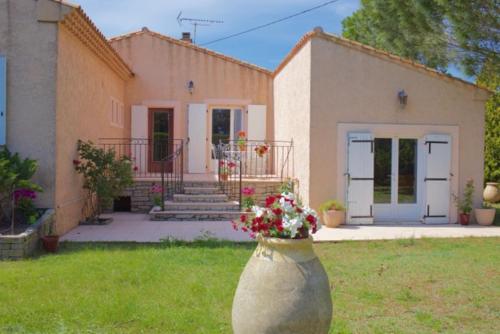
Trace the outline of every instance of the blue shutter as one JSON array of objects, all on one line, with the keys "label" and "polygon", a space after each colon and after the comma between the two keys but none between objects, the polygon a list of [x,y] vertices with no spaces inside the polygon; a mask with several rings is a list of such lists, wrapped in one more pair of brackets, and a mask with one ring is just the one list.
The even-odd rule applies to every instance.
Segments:
[{"label": "blue shutter", "polygon": [[0,56],[0,145],[6,145],[6,121],[7,101],[7,97],[6,64],[6,60],[5,56]]}]

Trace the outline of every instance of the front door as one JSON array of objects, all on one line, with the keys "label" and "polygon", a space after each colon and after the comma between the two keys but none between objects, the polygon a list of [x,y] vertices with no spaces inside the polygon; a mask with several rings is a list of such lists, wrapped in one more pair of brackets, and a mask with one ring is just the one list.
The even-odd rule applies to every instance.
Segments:
[{"label": "front door", "polygon": [[404,222],[407,221],[417,221],[421,219],[420,213],[421,213],[420,205],[421,199],[418,173],[420,168],[418,168],[419,156],[418,150],[419,144],[419,140],[415,138],[374,138],[374,186],[373,190],[374,208],[374,219],[379,222],[390,221]]},{"label": "front door", "polygon": [[217,172],[217,157],[215,153],[215,148],[219,143],[228,144],[234,144],[234,140],[237,139],[239,131],[243,130],[243,114],[241,108],[212,108],[210,115],[210,140],[211,152],[210,156],[212,169],[213,172]]},{"label": "front door", "polygon": [[[161,172],[161,164],[169,155],[173,153],[173,109],[149,109],[149,172],[157,173]],[[172,172],[172,163],[167,161],[166,168],[166,172]]]}]

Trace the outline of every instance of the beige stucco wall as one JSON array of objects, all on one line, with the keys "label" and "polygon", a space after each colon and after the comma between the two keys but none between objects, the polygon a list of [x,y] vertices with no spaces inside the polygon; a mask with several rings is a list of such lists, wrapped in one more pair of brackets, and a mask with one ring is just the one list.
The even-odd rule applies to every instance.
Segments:
[{"label": "beige stucco wall", "polygon": [[81,211],[83,200],[82,179],[74,170],[72,161],[77,158],[77,143],[79,139],[97,142],[99,138],[105,137],[114,138],[125,138],[130,136],[130,115],[129,108],[125,105],[125,126],[121,128],[111,125],[111,97],[123,102],[125,98],[125,81],[87,47],[63,25],[60,24],[58,37],[57,94],[56,159],[56,194],[55,198],[57,213],[56,221],[61,234],[76,226],[81,216]]},{"label": "beige stucco wall", "polygon": [[[336,190],[339,185],[337,166],[337,123],[375,123],[398,124],[447,125],[457,126],[459,130],[459,167],[458,174],[459,192],[462,192],[467,179],[472,178],[476,184],[475,205],[480,205],[483,176],[484,110],[484,103],[487,98],[487,92],[462,83],[442,78],[410,65],[404,65],[381,56],[374,56],[350,47],[342,46],[320,37],[314,37],[312,41],[311,62],[311,123],[310,144],[311,152],[310,203],[316,207],[323,201],[336,196]],[[402,88],[408,93],[408,104],[403,110],[399,105],[397,94]],[[299,136],[306,136],[300,132]]]},{"label": "beige stucco wall", "polygon": [[44,192],[39,195],[37,205],[41,207],[54,207],[55,171],[55,148],[56,86],[57,38],[57,23],[53,20],[65,9],[59,4],[44,0],[37,1],[31,0],[0,0],[0,54],[6,55],[7,61],[7,147],[14,152],[19,152],[22,157],[29,157],[38,161],[39,168],[34,180],[44,188]]},{"label": "beige stucco wall", "polygon": [[[112,45],[133,70],[135,74],[135,78],[127,84],[126,95],[128,105],[145,105],[149,107],[169,107],[174,108],[174,138],[187,139],[187,105],[191,103],[205,103],[209,109],[212,106],[231,105],[235,106],[253,104],[267,105],[267,137],[273,139],[272,84],[272,79],[270,74],[235,63],[195,49],[176,44],[146,32],[141,32],[129,37],[112,41]],[[191,95],[187,89],[187,84],[191,79],[194,83],[194,91]]]},{"label": "beige stucco wall", "polygon": [[274,129],[276,138],[284,139],[288,140],[293,139],[294,143],[294,151],[293,160],[295,177],[299,180],[298,191],[305,204],[309,204],[310,192],[310,151],[311,89],[311,43],[308,42],[295,56],[287,65],[274,79],[274,102],[275,124]]}]

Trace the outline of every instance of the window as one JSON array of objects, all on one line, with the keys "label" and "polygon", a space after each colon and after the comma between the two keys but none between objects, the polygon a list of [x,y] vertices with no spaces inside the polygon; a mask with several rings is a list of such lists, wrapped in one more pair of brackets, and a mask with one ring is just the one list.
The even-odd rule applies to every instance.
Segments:
[{"label": "window", "polygon": [[111,98],[111,102],[110,121],[111,125],[123,128],[124,126],[124,104],[118,100],[112,97]]}]

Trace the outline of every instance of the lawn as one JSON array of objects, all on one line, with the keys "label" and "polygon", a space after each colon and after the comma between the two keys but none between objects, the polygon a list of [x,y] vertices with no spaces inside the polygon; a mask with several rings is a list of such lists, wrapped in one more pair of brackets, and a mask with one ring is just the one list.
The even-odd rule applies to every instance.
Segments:
[{"label": "lawn", "polygon": [[[240,274],[255,244],[235,244],[211,241],[191,244],[166,243],[155,245],[127,244],[91,244],[85,245],[65,244],[59,254],[20,262],[0,262],[0,333],[231,333],[230,321],[232,297]],[[466,239],[434,239],[316,244],[315,249],[325,266],[331,280],[334,315],[331,333],[497,333],[500,326],[500,238],[470,238]]]}]

